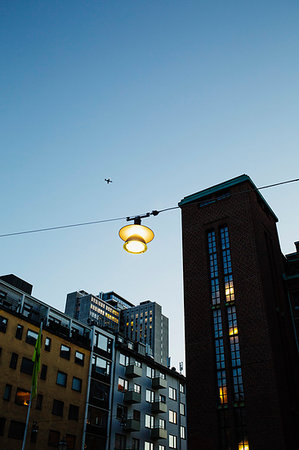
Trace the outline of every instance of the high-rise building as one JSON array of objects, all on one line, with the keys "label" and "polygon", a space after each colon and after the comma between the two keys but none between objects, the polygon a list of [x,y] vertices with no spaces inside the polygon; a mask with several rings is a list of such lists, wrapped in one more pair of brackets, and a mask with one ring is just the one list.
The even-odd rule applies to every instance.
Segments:
[{"label": "high-rise building", "polygon": [[298,393],[298,356],[290,308],[283,279],[284,259],[280,249],[276,226],[277,218],[248,175],[243,175],[186,197],[179,203],[182,215],[184,290],[188,418],[188,444],[190,449],[203,450],[228,449],[232,450],[263,449],[285,450],[299,448],[298,437],[299,398]]},{"label": "high-rise building", "polygon": [[81,290],[75,292],[69,293],[66,300],[65,313],[88,324],[94,324],[107,329],[113,332],[119,331],[131,340],[145,344],[146,348],[146,353],[151,356],[158,362],[166,366],[169,360],[169,339],[168,318],[162,314],[162,307],[155,302],[145,301],[136,306],[131,303],[113,291],[105,293],[101,292],[96,296]]},{"label": "high-rise building", "polygon": [[162,307],[155,302],[148,301],[144,301],[137,306],[125,309],[121,312],[121,330],[124,332],[125,336],[134,341],[144,343],[150,351],[147,352],[151,354],[156,361],[166,366],[168,362],[169,355],[168,351],[169,347],[168,338],[168,318],[162,314]]}]

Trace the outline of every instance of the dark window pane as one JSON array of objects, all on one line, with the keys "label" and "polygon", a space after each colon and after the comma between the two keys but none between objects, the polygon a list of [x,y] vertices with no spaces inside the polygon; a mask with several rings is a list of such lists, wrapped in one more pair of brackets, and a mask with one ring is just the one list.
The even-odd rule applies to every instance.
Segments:
[{"label": "dark window pane", "polygon": [[69,406],[69,412],[68,419],[73,420],[78,420],[79,412],[79,407],[71,404]]},{"label": "dark window pane", "polygon": [[52,430],[50,430],[49,433],[48,442],[48,446],[58,448],[58,444],[60,439],[60,432]]},{"label": "dark window pane", "polygon": [[16,333],[15,337],[20,340],[22,339],[23,330],[23,326],[21,325],[17,325]]},{"label": "dark window pane", "polygon": [[47,337],[46,336],[45,343],[45,348],[44,346],[45,351],[50,351],[51,345],[51,339]]},{"label": "dark window pane", "polygon": [[72,384],[72,389],[76,391],[81,392],[82,382],[83,381],[79,378],[73,377]]},{"label": "dark window pane", "polygon": [[3,436],[4,432],[5,425],[6,419],[7,418],[0,417],[0,436]]},{"label": "dark window pane", "polygon": [[68,434],[66,435],[67,449],[70,450],[74,450],[75,448],[75,446],[76,436]]},{"label": "dark window pane", "polygon": [[67,379],[67,374],[63,372],[58,371],[57,374],[57,378],[56,383],[59,385],[66,387]]},{"label": "dark window pane", "polygon": [[27,358],[23,357],[22,360],[20,371],[27,374],[32,375],[33,369],[33,364],[32,360],[31,360]]},{"label": "dark window pane", "polygon": [[6,333],[7,326],[8,320],[8,319],[2,316],[0,316],[0,332]]},{"label": "dark window pane", "polygon": [[8,434],[8,437],[16,439],[22,440],[23,438],[25,427],[25,423],[21,422],[13,421],[13,419],[10,423]]},{"label": "dark window pane", "polygon": [[59,416],[63,416],[63,414],[64,402],[57,400],[54,399],[53,403],[52,414]]},{"label": "dark window pane", "polygon": [[43,363],[41,370],[40,378],[44,380],[46,380],[47,372],[47,365],[44,365]]},{"label": "dark window pane", "polygon": [[63,345],[61,345],[60,354],[61,357],[69,360],[70,358],[70,347]]},{"label": "dark window pane", "polygon": [[37,439],[38,430],[39,428],[37,424],[38,423],[34,421],[32,425],[31,431],[31,435],[30,440],[32,443],[36,443]]},{"label": "dark window pane", "polygon": [[35,332],[29,329],[28,329],[26,337],[26,342],[32,345],[35,345],[36,341],[38,337],[38,333]]},{"label": "dark window pane", "polygon": [[7,401],[11,400],[10,399],[12,387],[12,385],[8,384],[6,384],[4,391],[3,399]]},{"label": "dark window pane", "polygon": [[18,359],[18,354],[14,353],[13,352],[11,357],[10,364],[10,368],[15,369],[16,369],[16,367]]},{"label": "dark window pane", "polygon": [[36,409],[41,410],[42,408],[43,395],[39,394],[38,393],[36,400]]},{"label": "dark window pane", "polygon": [[75,354],[75,363],[80,365],[83,366],[84,364],[84,354],[78,351],[76,351]]},{"label": "dark window pane", "polygon": [[30,398],[30,392],[26,390],[19,388],[17,388],[15,399],[15,403],[19,405],[26,406],[30,405],[29,404]]}]

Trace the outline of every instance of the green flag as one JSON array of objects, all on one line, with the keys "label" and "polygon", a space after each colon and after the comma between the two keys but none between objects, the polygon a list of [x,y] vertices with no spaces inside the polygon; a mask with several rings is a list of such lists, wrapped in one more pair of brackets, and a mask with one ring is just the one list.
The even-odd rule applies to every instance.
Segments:
[{"label": "green flag", "polygon": [[32,400],[37,394],[37,382],[38,374],[40,370],[40,362],[41,342],[41,336],[42,326],[41,324],[37,340],[35,346],[34,353],[32,359],[34,363],[33,368],[32,381],[31,396]]}]

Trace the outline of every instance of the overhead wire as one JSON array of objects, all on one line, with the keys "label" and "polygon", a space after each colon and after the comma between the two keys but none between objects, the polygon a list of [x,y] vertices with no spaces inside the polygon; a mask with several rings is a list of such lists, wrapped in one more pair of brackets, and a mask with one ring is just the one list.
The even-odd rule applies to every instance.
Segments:
[{"label": "overhead wire", "polygon": [[[72,224],[55,226],[51,227],[47,227],[36,229],[0,234],[0,238],[28,234],[64,229],[92,225],[110,222],[116,221],[127,220],[128,216],[112,218],[91,221]],[[299,178],[284,181],[264,186],[258,187],[254,190],[258,191],[264,189],[274,187],[299,181]],[[146,213],[148,216],[153,215],[157,215],[160,213],[172,210],[179,209],[179,205],[158,210],[154,210],[150,213]],[[235,192],[236,195],[241,193],[250,192],[250,189],[245,191]],[[138,214],[134,217],[142,217],[142,214]]]}]

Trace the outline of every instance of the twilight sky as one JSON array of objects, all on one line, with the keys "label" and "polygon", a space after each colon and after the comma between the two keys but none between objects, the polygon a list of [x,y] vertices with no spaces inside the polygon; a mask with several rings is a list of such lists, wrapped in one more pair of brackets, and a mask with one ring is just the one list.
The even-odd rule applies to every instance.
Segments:
[{"label": "twilight sky", "polygon": [[[176,205],[185,196],[246,172],[258,186],[299,177],[299,127],[299,4],[297,0],[271,1],[109,0],[2,0],[0,6],[0,69],[1,215],[0,234],[30,229],[132,215]],[[14,273],[34,285],[34,296],[63,311],[67,292],[83,289],[91,293],[114,290],[133,303],[149,299],[160,303],[170,320],[170,351],[173,366],[184,358],[182,260],[180,210],[174,210],[143,221],[156,235],[146,254],[133,257],[124,251],[117,230],[127,222],[116,222],[79,228],[4,238],[0,240],[0,274]],[[299,239],[298,224],[299,182],[262,191],[278,218],[282,250],[286,254],[295,250],[293,242]],[[103,180],[108,176],[114,181],[108,187]]]}]

